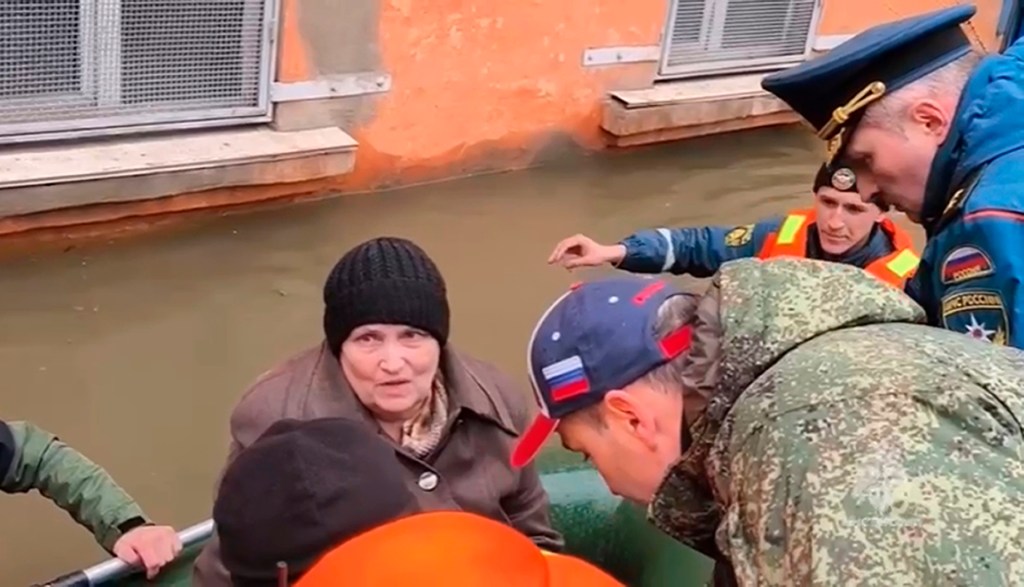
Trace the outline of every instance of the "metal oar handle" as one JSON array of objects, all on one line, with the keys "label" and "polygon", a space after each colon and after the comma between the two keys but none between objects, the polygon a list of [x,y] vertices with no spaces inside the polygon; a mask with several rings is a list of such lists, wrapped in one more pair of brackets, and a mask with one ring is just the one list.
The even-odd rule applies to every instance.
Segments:
[{"label": "metal oar handle", "polygon": [[[73,572],[44,583],[35,585],[32,587],[95,587],[104,583],[120,579],[141,570],[138,565],[130,565],[117,558],[112,558],[91,567]],[[206,540],[212,536],[214,527],[213,519],[209,519],[184,529],[177,534],[183,546],[182,552],[193,546]]]}]

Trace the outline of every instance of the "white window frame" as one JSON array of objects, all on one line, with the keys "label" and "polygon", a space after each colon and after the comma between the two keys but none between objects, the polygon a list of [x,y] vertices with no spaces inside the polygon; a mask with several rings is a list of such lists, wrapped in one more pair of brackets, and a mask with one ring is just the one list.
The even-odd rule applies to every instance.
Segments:
[{"label": "white window frame", "polygon": [[[677,14],[678,0],[670,0],[670,9],[663,30],[659,63],[658,80],[678,79],[712,74],[745,73],[774,70],[797,64],[805,60],[811,55],[820,17],[822,0],[814,0],[806,42],[802,53],[793,55],[750,59],[738,59],[702,62],[698,61],[672,66],[668,65],[672,47],[671,40]],[[704,0],[703,19],[700,32],[700,45],[710,41],[712,47],[719,48],[722,43],[728,4],[730,0]]]},{"label": "white window frame", "polygon": [[[277,35],[279,0],[263,0],[263,15],[261,26],[262,43],[258,61],[258,93],[256,106],[224,108],[195,109],[184,112],[159,112],[13,123],[0,123],[0,144],[5,144],[129,134],[167,130],[179,130],[266,123],[272,120],[270,90],[276,67],[275,50]],[[120,21],[120,1],[79,0],[80,44],[83,65],[80,71],[82,91],[59,95],[47,95],[48,104],[67,101],[68,106],[97,103],[101,106],[119,104],[121,97],[121,35],[119,30],[111,30],[109,35],[98,36],[95,25],[97,21],[110,23],[115,28]],[[31,106],[39,101],[37,97],[3,100],[5,105]],[[116,73],[99,77],[98,70]],[[168,102],[162,102],[160,107],[167,108]]]}]

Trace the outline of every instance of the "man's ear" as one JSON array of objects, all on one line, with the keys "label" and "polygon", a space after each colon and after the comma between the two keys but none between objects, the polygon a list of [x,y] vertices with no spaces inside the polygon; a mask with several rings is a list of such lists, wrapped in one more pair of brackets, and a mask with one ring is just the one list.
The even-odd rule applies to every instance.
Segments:
[{"label": "man's ear", "polygon": [[610,422],[617,422],[622,425],[634,436],[650,449],[655,448],[656,426],[652,411],[642,404],[642,400],[635,394],[622,390],[614,390],[607,393],[603,399],[606,420]]},{"label": "man's ear", "polygon": [[606,393],[602,400],[607,417],[629,421],[635,417],[635,401],[630,394],[622,390],[613,390]]},{"label": "man's ear", "polygon": [[939,102],[931,99],[924,99],[914,103],[909,110],[910,120],[923,128],[927,134],[934,136],[938,142],[944,141],[952,126],[952,120],[950,115]]}]

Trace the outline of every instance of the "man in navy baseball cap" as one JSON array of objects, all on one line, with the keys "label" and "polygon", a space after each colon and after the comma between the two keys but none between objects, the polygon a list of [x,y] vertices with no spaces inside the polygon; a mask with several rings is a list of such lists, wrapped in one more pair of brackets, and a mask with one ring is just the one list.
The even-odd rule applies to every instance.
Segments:
[{"label": "man in navy baseball cap", "polygon": [[531,382],[542,412],[521,438],[512,456],[512,466],[521,467],[530,462],[550,435],[557,430],[565,447],[592,460],[612,492],[636,502],[648,502],[667,470],[683,449],[683,399],[677,380],[690,345],[691,329],[687,323],[696,308],[697,298],[682,292],[665,281],[630,275],[576,285],[549,308],[538,322],[530,341],[527,357]]},{"label": "man in navy baseball cap", "polygon": [[[992,442],[991,426],[978,434],[978,408],[996,402],[1006,421],[1024,419],[1024,354],[924,326],[924,310],[901,292],[851,265],[781,256],[770,260],[740,259],[723,264],[700,297],[683,295],[665,282],[623,278],[594,281],[565,294],[542,318],[529,347],[530,371],[544,415],[514,454],[520,462],[535,452],[544,433],[556,428],[565,448],[588,456],[613,493],[646,505],[646,519],[670,537],[716,560],[717,585],[838,585],[880,583],[895,575],[914,585],[938,585],[955,576],[977,585],[1021,584],[1024,568],[1019,546],[1024,536],[1024,520],[1019,516],[979,516],[978,512],[1017,511],[1024,500],[1024,456],[1005,447],[1020,440],[1010,430]],[[1008,464],[980,469],[973,463],[999,453]],[[951,458],[965,442],[977,459]],[[925,547],[920,532],[939,540],[944,548]]]}]

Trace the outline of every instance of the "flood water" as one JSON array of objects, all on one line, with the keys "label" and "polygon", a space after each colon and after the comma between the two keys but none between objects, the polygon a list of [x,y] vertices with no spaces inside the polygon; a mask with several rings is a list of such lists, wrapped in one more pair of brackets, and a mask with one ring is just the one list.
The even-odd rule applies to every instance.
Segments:
[{"label": "flood water", "polygon": [[[694,140],[635,152],[595,156],[522,172],[491,175],[385,193],[351,196],[274,210],[212,218],[181,229],[0,262],[0,416],[8,420],[29,419],[50,430],[106,468],[157,521],[183,527],[209,517],[213,484],[227,450],[229,410],[248,383],[283,357],[319,340],[322,281],[336,259],[354,244],[374,236],[395,235],[417,240],[435,259],[447,278],[453,312],[452,339],[459,346],[508,370],[525,385],[525,345],[535,320],[553,299],[580,276],[544,264],[558,239],[579,231],[610,243],[637,229],[658,226],[745,223],[807,203],[822,148],[805,131],[772,129]],[[0,575],[3,585],[27,585],[104,559],[89,534],[38,494],[0,497]]]}]

